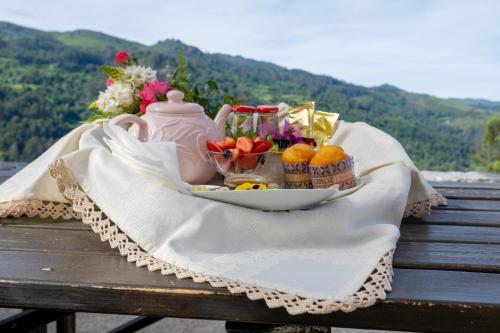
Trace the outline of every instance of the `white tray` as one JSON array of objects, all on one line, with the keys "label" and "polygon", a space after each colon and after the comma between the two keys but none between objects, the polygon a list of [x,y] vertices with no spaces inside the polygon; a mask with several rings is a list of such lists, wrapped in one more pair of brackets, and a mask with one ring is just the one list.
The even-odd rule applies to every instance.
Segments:
[{"label": "white tray", "polygon": [[198,191],[192,192],[195,196],[245,207],[267,211],[280,211],[304,209],[308,209],[314,207],[322,202],[334,200],[350,194],[356,191],[364,185],[362,178],[356,178],[356,187],[341,191],[337,189],[284,189],[262,190],[232,191]]}]

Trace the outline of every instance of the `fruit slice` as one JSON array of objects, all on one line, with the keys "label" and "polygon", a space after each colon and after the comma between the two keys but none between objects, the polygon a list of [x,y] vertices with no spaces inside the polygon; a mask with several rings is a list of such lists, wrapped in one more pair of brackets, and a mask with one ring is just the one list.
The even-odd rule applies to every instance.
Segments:
[{"label": "fruit slice", "polygon": [[251,169],[255,169],[257,166],[258,159],[258,155],[252,154],[242,154],[239,160],[239,165],[240,169],[244,169],[246,170]]},{"label": "fruit slice", "polygon": [[240,156],[240,150],[238,149],[228,149],[228,150],[230,153],[231,160],[234,162],[238,160]]},{"label": "fruit slice", "polygon": [[206,145],[207,143],[207,148],[209,151],[218,152],[223,152],[224,149],[217,143],[213,141],[209,140],[207,140]]},{"label": "fruit slice", "polygon": [[254,143],[261,142],[263,141],[261,137],[258,135],[257,135],[254,141]]},{"label": "fruit slice", "polygon": [[272,142],[264,141],[259,142],[261,143],[256,143],[253,148],[252,153],[262,153],[267,151],[273,147],[273,143]]},{"label": "fruit slice", "polygon": [[250,137],[244,136],[238,138],[236,144],[236,148],[240,150],[243,153],[249,153],[252,151],[253,145],[253,141]]},{"label": "fruit slice", "polygon": [[223,144],[224,148],[228,149],[232,149],[236,147],[236,142],[233,138],[229,137],[226,137]]}]

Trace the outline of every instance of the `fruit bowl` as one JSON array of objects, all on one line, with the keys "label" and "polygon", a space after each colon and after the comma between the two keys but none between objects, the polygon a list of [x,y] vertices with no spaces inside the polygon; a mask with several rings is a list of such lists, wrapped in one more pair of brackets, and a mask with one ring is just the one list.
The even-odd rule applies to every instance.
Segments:
[{"label": "fruit bowl", "polygon": [[208,155],[210,160],[215,166],[218,172],[227,177],[234,174],[252,174],[261,169],[270,158],[271,150],[257,153],[241,153],[239,152],[235,153],[235,150],[225,150],[222,152],[208,151]]},{"label": "fruit bowl", "polygon": [[236,139],[229,137],[217,142],[209,140],[206,141],[209,159],[215,166],[218,172],[226,177],[238,174],[252,174],[259,169],[262,168],[269,159],[273,145],[271,142],[263,141],[260,137],[252,138],[247,136],[243,136]]}]

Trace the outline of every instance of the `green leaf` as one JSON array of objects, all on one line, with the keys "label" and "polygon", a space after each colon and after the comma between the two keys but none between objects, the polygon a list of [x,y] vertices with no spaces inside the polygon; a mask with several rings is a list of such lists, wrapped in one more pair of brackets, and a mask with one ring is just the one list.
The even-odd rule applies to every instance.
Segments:
[{"label": "green leaf", "polygon": [[92,116],[81,122],[82,123],[89,123],[99,119],[105,119],[114,117],[116,114],[112,112],[103,112],[101,113],[95,114]]},{"label": "green leaf", "polygon": [[91,103],[88,107],[90,110],[99,111],[99,109],[97,105],[97,101],[95,101]]},{"label": "green leaf", "polygon": [[119,80],[123,77],[124,73],[124,70],[121,68],[109,66],[100,66],[99,70],[109,76],[111,79],[115,80]]},{"label": "green leaf", "polygon": [[208,80],[206,84],[208,87],[210,91],[218,90],[218,86],[216,82],[212,80]]}]

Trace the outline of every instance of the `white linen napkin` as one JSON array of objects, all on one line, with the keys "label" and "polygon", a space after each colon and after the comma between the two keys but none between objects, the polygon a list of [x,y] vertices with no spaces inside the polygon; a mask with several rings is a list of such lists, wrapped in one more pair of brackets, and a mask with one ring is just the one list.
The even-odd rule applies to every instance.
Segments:
[{"label": "white linen napkin", "polygon": [[175,142],[142,142],[132,136],[121,127],[110,124],[104,125],[104,132],[107,137],[104,137],[104,141],[111,151],[112,155],[128,166],[132,169],[142,174],[151,178],[151,181],[161,182],[166,186],[185,194],[190,194],[190,185],[182,181],[180,174],[178,161],[176,155],[176,146]]}]

